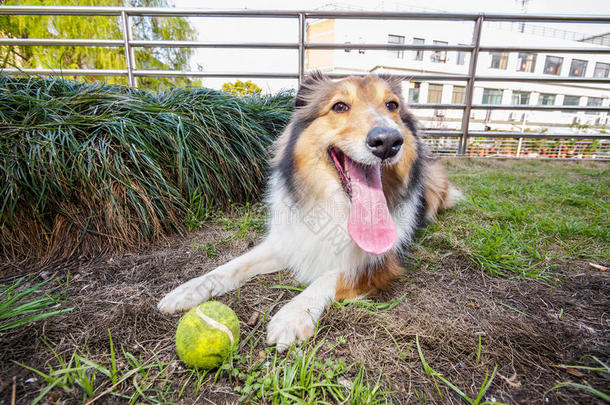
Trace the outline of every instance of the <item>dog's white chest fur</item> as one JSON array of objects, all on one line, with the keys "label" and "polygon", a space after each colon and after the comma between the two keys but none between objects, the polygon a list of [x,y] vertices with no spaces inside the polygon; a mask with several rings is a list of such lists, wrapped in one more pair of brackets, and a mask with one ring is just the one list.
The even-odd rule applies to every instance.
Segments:
[{"label": "dog's white chest fur", "polygon": [[[325,199],[311,201],[303,205],[297,204],[277,172],[270,177],[268,200],[270,208],[269,226],[267,239],[299,282],[307,284],[330,271],[340,271],[347,280],[355,280],[358,274],[362,274],[362,270],[374,267],[382,262],[386,255],[376,255],[365,252],[356,245],[350,237],[347,230],[347,219],[349,215],[349,199],[339,184],[329,184]],[[409,242],[416,228],[417,204],[417,193],[413,192],[411,198],[392,211],[392,215],[398,234],[398,240],[393,251],[396,251]]]}]

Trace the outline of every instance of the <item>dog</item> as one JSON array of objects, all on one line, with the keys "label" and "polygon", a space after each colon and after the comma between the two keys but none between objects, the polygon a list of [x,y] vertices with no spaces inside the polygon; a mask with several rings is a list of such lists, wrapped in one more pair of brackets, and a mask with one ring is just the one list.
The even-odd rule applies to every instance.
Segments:
[{"label": "dog", "polygon": [[186,310],[204,301],[234,289],[254,276],[289,269],[297,280],[309,286],[277,312],[267,324],[267,344],[276,344],[279,351],[296,342],[304,341],[313,335],[317,322],[327,305],[333,300],[351,299],[373,295],[399,277],[403,270],[399,260],[403,251],[412,241],[417,229],[435,218],[438,212],[449,208],[461,198],[461,194],[449,181],[442,165],[430,155],[418,135],[416,119],[409,112],[401,94],[401,80],[389,75],[350,77],[336,82],[316,71],[305,78],[297,91],[292,119],[274,144],[266,200],[271,211],[266,236],[261,243],[248,252],[202,276],[191,280],[174,289],[159,302],[158,309],[166,314]]}]

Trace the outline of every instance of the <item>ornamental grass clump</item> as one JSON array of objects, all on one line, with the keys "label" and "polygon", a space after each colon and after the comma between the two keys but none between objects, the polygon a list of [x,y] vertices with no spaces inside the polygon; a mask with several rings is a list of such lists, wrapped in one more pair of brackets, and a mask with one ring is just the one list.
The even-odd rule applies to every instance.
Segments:
[{"label": "ornamental grass clump", "polygon": [[185,216],[194,197],[207,208],[256,200],[260,197],[266,174],[268,147],[274,138],[289,121],[294,95],[286,91],[272,96],[235,97],[222,92],[204,88],[183,88],[154,92],[107,84],[90,84],[55,78],[17,78],[0,75],[0,256],[9,260],[45,261],[95,255],[109,251],[140,247],[168,233],[182,230]]}]

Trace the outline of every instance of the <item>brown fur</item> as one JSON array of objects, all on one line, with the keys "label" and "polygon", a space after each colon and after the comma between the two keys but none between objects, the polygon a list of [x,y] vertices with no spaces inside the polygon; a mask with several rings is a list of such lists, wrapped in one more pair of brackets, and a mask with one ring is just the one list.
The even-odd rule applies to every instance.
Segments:
[{"label": "brown fur", "polygon": [[[326,199],[327,183],[339,181],[333,164],[326,152],[330,146],[341,147],[349,142],[364,143],[369,132],[376,124],[378,115],[389,117],[399,126],[404,138],[403,151],[400,161],[391,166],[384,166],[382,179],[384,194],[391,209],[401,202],[405,181],[412,176],[411,172],[417,159],[421,158],[425,167],[422,171],[425,186],[424,191],[426,203],[426,219],[433,220],[439,211],[449,208],[452,202],[448,199],[450,183],[441,164],[428,157],[418,156],[417,140],[407,124],[412,118],[404,106],[401,91],[401,81],[393,77],[379,76],[353,77],[335,82],[317,72],[305,79],[296,97],[295,123],[304,121],[308,124],[296,141],[293,151],[295,192],[308,194],[298,196],[301,202],[320,201]],[[395,253],[391,253],[380,268],[364,270],[359,279],[352,282],[341,277],[337,284],[336,299],[347,299],[375,294],[399,276],[403,270]],[[276,157],[284,155],[292,131],[289,127],[277,144]],[[331,111],[332,106],[340,101],[350,105],[349,113],[338,114]],[[389,112],[385,104],[390,101],[396,101],[401,107],[395,112]]]},{"label": "brown fur", "polygon": [[[385,104],[390,101],[403,102],[394,83],[375,76],[354,77],[338,82],[331,81],[321,76],[315,76],[303,85],[297,97],[297,106],[303,105],[294,112],[303,121],[312,121],[310,125],[301,133],[294,149],[296,182],[304,186],[296,189],[308,191],[307,199],[317,200],[323,197],[326,181],[337,181],[335,170],[325,151],[332,145],[341,146],[343,142],[365,142],[367,135],[374,125],[373,114],[382,114],[389,117],[401,127],[401,131],[404,135],[404,151],[401,160],[394,166],[384,168],[384,191],[390,205],[398,203],[399,194],[392,194],[409,174],[417,155],[414,136],[402,120],[399,110],[392,112],[387,111]],[[337,101],[343,101],[351,106],[349,114],[336,114],[331,112],[331,108]],[[279,140],[276,156],[281,156],[288,142],[287,138]]]},{"label": "brown fur", "polygon": [[424,193],[426,201],[426,219],[430,221],[434,220],[439,212],[450,208],[452,203],[449,199],[448,196],[450,184],[446,173],[443,166],[437,161],[433,161],[428,166],[425,183]]},{"label": "brown fur", "polygon": [[404,271],[396,254],[392,252],[385,260],[384,265],[373,271],[363,272],[358,280],[350,282],[341,276],[337,284],[337,290],[335,296],[335,300],[352,299],[359,297],[376,295],[378,291],[386,288],[389,284],[400,276]]}]

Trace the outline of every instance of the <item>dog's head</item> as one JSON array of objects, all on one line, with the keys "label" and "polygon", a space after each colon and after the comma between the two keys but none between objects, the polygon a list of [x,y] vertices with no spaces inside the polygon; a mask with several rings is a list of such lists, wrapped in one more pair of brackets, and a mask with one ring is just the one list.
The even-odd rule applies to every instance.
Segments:
[{"label": "dog's head", "polygon": [[[350,202],[350,217],[348,228],[353,239],[365,250],[376,253],[383,252],[385,248],[374,242],[358,243],[367,238],[383,240],[389,229],[395,234],[388,209],[386,196],[392,193],[390,189],[408,174],[417,153],[414,122],[402,98],[400,80],[390,76],[351,77],[336,82],[319,73],[315,73],[304,80],[297,93],[293,118],[278,155],[278,166],[286,176],[290,186],[299,191],[306,190],[307,197],[319,200],[327,199],[329,193],[343,193]],[[371,230],[375,235],[361,236]]]},{"label": "dog's head", "polygon": [[391,76],[376,76],[352,77],[339,81],[334,81],[319,73],[314,73],[306,78],[300,87],[295,102],[297,109],[295,114],[301,121],[309,122],[316,134],[325,134],[324,139],[319,139],[319,152],[346,156],[355,162],[366,165],[392,165],[398,162],[404,150],[403,146],[406,140],[414,131],[414,123],[403,102],[401,88],[401,80]]}]

